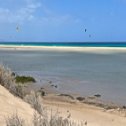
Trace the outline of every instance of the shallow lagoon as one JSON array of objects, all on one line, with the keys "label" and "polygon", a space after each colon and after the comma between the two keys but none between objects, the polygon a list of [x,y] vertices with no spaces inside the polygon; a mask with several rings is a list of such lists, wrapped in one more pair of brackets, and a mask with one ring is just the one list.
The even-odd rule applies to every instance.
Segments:
[{"label": "shallow lagoon", "polygon": [[112,101],[116,103],[126,104],[126,53],[110,53],[112,54],[106,53],[100,53],[72,52],[65,52],[59,51],[61,52],[53,51],[39,51],[11,50],[0,50],[0,62],[7,66],[11,68],[11,69],[19,74],[28,74],[34,76],[38,79],[38,83],[39,85],[47,83],[48,80],[50,80],[58,85],[58,90],[62,92],[69,93],[92,96],[92,95],[97,94],[97,93],[102,95],[102,98],[108,101]]}]

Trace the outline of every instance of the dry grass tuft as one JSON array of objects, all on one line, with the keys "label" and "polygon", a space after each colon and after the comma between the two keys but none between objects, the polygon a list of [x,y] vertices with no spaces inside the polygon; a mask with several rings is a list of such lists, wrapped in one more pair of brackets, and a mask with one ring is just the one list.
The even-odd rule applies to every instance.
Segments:
[{"label": "dry grass tuft", "polygon": [[13,115],[12,116],[7,118],[6,121],[6,126],[25,126],[25,121],[18,116],[17,113]]},{"label": "dry grass tuft", "polygon": [[37,111],[34,113],[33,122],[33,126],[84,126],[83,123],[79,124],[74,123],[76,122],[70,121],[70,119],[68,118],[63,118],[59,115],[58,110],[56,113],[52,113],[52,110],[48,111],[47,110],[46,108],[43,108],[42,104],[42,100],[39,93],[36,93],[32,91],[30,95],[27,95],[27,97],[25,97],[25,101],[26,101]]},{"label": "dry grass tuft", "polygon": [[34,115],[33,122],[33,126],[84,126],[84,124],[82,123],[78,124],[72,121],[67,118],[62,118],[64,117],[59,116],[59,114],[52,114],[54,115],[51,114],[49,118],[49,116],[45,117],[47,116],[38,115],[36,112]]},{"label": "dry grass tuft", "polygon": [[6,68],[2,65],[0,65],[0,85],[4,86],[4,87],[10,91],[10,92],[16,96],[21,97],[19,98],[23,98],[25,94],[24,95],[23,86],[21,85],[19,85],[15,83],[15,76],[14,76],[12,71],[8,68]]},{"label": "dry grass tuft", "polygon": [[6,88],[9,89],[13,86],[14,81],[14,77],[12,75],[12,71],[8,68],[6,68],[2,65],[0,65],[0,84]]},{"label": "dry grass tuft", "polygon": [[43,110],[42,103],[42,99],[39,93],[37,93],[33,91],[31,93],[24,98],[24,100],[32,106],[39,114],[43,115]]}]

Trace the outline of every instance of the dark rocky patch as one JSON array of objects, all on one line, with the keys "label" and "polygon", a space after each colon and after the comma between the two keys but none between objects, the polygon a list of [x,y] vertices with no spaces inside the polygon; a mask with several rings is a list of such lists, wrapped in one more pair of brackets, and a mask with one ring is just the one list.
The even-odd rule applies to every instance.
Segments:
[{"label": "dark rocky patch", "polygon": [[95,94],[94,96],[98,98],[102,97],[101,96],[100,94]]},{"label": "dark rocky patch", "polygon": [[76,98],[78,101],[82,101],[86,99],[83,97],[78,97]]},{"label": "dark rocky patch", "polygon": [[68,94],[61,94],[57,96],[63,96],[71,98],[73,101],[74,99],[74,97]]}]

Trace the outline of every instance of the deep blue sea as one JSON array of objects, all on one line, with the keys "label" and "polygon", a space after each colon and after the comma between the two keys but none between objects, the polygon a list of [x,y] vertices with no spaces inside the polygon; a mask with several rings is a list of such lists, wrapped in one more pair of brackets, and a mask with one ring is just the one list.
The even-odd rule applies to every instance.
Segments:
[{"label": "deep blue sea", "polygon": [[[64,93],[71,93],[78,94],[84,96],[92,96],[95,94],[101,94],[102,98],[106,100],[121,104],[126,105],[126,52],[104,53],[105,52],[100,53],[86,52],[71,52],[46,50],[15,50],[3,49],[5,50],[0,49],[0,63],[1,63],[10,68],[15,72],[19,74],[25,74],[33,76],[37,79],[37,83],[40,85],[46,84],[50,81],[54,82],[52,83],[58,85],[58,90]],[[12,43],[7,42],[5,43],[0,43],[2,45],[19,45],[24,46],[28,45],[33,46],[72,46],[86,47],[84,46],[93,47],[126,47],[126,43],[27,43],[23,42],[19,43],[20,42],[16,43],[14,42]]]},{"label": "deep blue sea", "polygon": [[25,46],[62,46],[77,47],[126,47],[126,42],[0,42],[0,45],[10,45]]}]

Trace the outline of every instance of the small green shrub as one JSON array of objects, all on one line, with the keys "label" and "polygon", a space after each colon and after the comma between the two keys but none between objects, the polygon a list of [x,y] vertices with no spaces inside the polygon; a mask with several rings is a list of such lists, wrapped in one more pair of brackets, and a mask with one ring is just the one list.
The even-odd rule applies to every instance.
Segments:
[{"label": "small green shrub", "polygon": [[42,97],[46,95],[46,91],[45,93],[44,88],[41,88],[38,90],[38,94],[39,92]]},{"label": "small green shrub", "polygon": [[36,81],[33,77],[27,76],[17,76],[15,77],[16,83],[24,83],[22,84],[26,83],[31,82],[36,82]]}]

